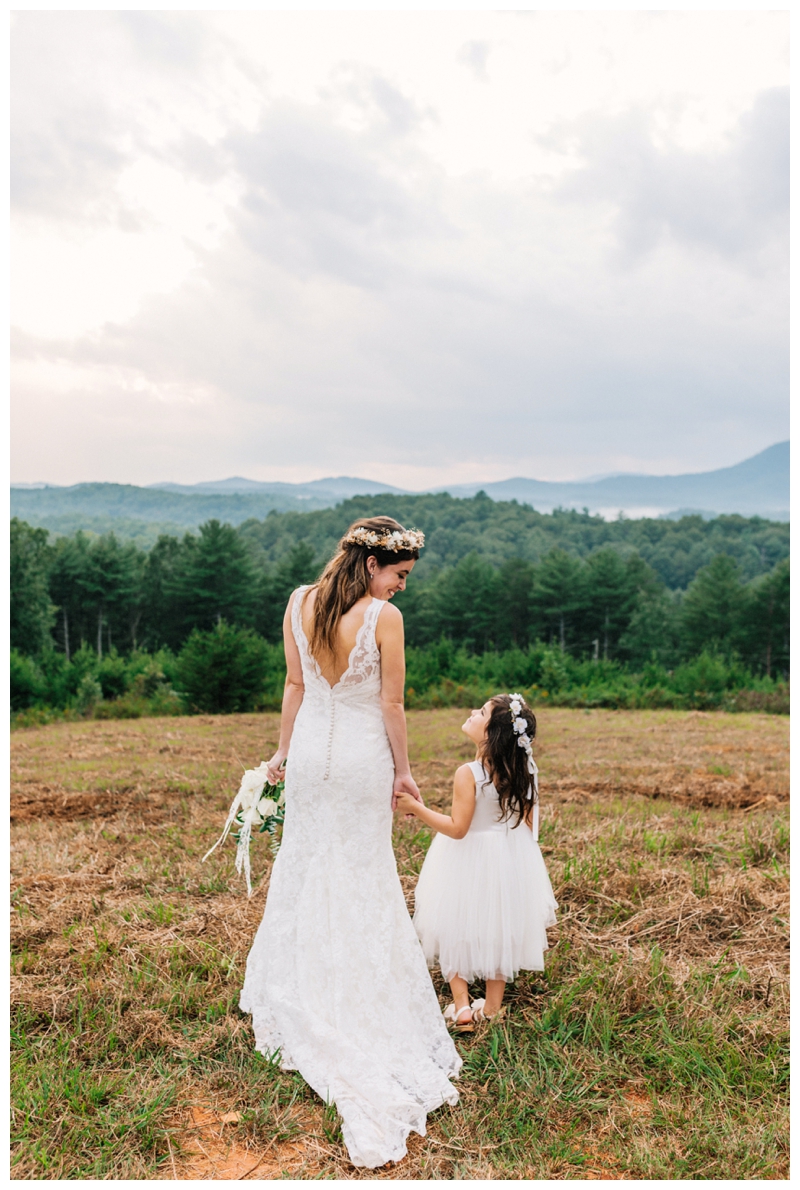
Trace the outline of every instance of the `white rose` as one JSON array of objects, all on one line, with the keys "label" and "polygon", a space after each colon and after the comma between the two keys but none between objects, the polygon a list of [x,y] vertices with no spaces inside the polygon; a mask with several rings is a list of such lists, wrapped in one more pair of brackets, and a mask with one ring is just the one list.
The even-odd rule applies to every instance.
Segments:
[{"label": "white rose", "polygon": [[525,719],[521,717],[517,717],[514,721],[513,725],[515,732],[525,733],[527,729],[527,723]]},{"label": "white rose", "polygon": [[263,820],[274,815],[276,812],[277,807],[276,803],[272,798],[262,797],[258,804],[257,809],[260,816]]},{"label": "white rose", "polygon": [[243,775],[239,791],[242,801],[242,805],[247,808],[253,805],[263,791],[266,781],[265,771],[260,769],[246,771]]},{"label": "white rose", "polygon": [[526,748],[530,746],[530,738],[526,735],[522,735],[518,737],[517,742],[519,747]]}]

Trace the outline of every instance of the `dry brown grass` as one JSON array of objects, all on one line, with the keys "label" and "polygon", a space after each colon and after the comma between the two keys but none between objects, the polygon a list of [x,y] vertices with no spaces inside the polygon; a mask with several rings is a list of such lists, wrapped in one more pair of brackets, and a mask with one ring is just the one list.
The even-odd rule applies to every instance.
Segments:
[{"label": "dry brown grass", "polygon": [[[255,895],[249,903],[233,870],[231,850],[198,863],[219,829],[241,768],[267,756],[277,736],[277,715],[52,724],[12,735],[13,1002],[15,1010],[14,1177],[342,1178],[786,1177],[788,1169],[785,1076],[788,993],[788,721],[770,716],[703,713],[554,710],[541,712],[542,842],[561,909],[545,976],[524,975],[510,991],[507,1024],[458,1042],[466,1059],[459,1106],[433,1113],[427,1138],[412,1136],[406,1161],[375,1172],[349,1167],[334,1117],[296,1075],[282,1073],[253,1052],[249,1024],[235,1008],[247,949],[263,910],[271,864],[267,847],[254,843]],[[427,799],[445,807],[455,765],[470,754],[457,729],[464,713],[444,710],[409,715],[414,768]],[[401,821],[396,830],[398,867],[409,898],[428,842],[427,833]]]}]

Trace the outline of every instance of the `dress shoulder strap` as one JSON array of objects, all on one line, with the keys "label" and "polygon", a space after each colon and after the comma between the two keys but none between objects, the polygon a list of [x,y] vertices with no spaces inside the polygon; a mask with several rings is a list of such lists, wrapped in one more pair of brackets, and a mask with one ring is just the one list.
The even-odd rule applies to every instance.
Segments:
[{"label": "dress shoulder strap", "polygon": [[[538,769],[534,761],[534,769],[532,786],[529,793],[535,797],[532,819],[532,833],[534,841],[538,843],[539,831],[539,809],[538,786]],[[476,791],[484,785],[493,785],[481,761],[476,760],[468,764],[475,778],[476,784]]]},{"label": "dress shoulder strap", "polygon": [[294,637],[302,655],[306,652],[306,638],[302,623],[302,607],[304,594],[309,589],[308,585],[304,585],[297,588],[292,595],[291,623]]},{"label": "dress shoulder strap", "polygon": [[469,767],[472,772],[476,782],[476,789],[491,783],[487,773],[481,761],[477,760],[469,763]]},{"label": "dress shoulder strap", "polygon": [[373,633],[376,628],[378,618],[386,602],[374,597],[365,614],[364,619],[364,624],[368,626]]},{"label": "dress shoulder strap", "polygon": [[358,686],[373,678],[380,679],[381,667],[381,655],[376,639],[376,627],[378,618],[385,602],[374,598],[365,611],[362,623],[357,632],[355,644],[350,654],[348,666],[337,685],[336,689]]},{"label": "dress shoulder strap", "polygon": [[385,601],[373,597],[372,601],[366,610],[362,624],[358,631],[351,661],[351,668],[356,669],[370,659],[373,662],[380,659],[380,652],[376,639],[376,633],[378,618],[385,605]]}]

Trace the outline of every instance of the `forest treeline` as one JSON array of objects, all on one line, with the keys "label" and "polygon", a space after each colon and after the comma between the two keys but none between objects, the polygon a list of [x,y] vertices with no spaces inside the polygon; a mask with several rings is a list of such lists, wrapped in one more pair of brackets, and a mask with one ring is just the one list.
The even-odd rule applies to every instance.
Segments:
[{"label": "forest treeline", "polygon": [[[14,518],[11,524],[11,640],[18,672],[16,709],[39,703],[67,706],[87,674],[102,691],[100,667],[158,654],[161,660],[116,682],[128,692],[145,671],[161,690],[182,682],[170,661],[207,634],[238,630],[258,652],[272,676],[261,683],[261,700],[279,698],[281,623],[286,600],[297,584],[313,581],[349,522],[379,510],[426,531],[426,546],[406,591],[395,599],[405,616],[411,698],[422,699],[427,691],[480,687],[480,658],[517,658],[500,666],[506,685],[524,685],[548,688],[537,680],[545,657],[556,660],[562,692],[593,679],[608,686],[613,674],[640,674],[657,666],[661,684],[702,654],[728,667],[727,686],[789,680],[789,526],[756,518],[606,521],[587,514],[560,511],[546,516],[517,503],[496,503],[480,495],[467,501],[443,496],[355,498],[333,509],[304,513],[280,513],[233,528],[213,520],[182,537],[164,535],[147,551],[108,534],[50,538],[47,532]],[[46,675],[62,673],[61,690]]]}]

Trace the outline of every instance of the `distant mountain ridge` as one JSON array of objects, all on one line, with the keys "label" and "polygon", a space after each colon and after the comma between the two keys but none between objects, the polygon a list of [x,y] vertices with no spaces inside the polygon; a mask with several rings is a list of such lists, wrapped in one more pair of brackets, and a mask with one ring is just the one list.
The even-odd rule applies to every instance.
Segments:
[{"label": "distant mountain ridge", "polygon": [[774,445],[735,465],[713,471],[670,476],[616,475],[596,480],[560,483],[517,478],[486,484],[452,485],[438,489],[456,496],[472,497],[481,489],[494,499],[512,499],[531,504],[539,511],[551,511],[554,507],[577,508],[588,507],[591,512],[637,512],[641,515],[667,515],[678,509],[723,514],[759,515],[784,520],[789,520],[790,444],[786,441]]},{"label": "distant mountain ridge", "polygon": [[207,481],[192,485],[183,485],[167,482],[147,485],[147,490],[167,491],[186,495],[201,494],[213,494],[226,495],[235,494],[266,493],[302,499],[317,499],[335,496],[339,499],[346,499],[353,495],[368,495],[389,492],[395,494],[410,494],[403,489],[370,480],[353,477],[334,477],[295,484],[283,482],[255,481],[240,476],[218,481]]},{"label": "distant mountain ridge", "polygon": [[[157,532],[183,532],[215,517],[235,525],[251,518],[263,519],[270,511],[306,511],[329,508],[354,495],[416,495],[388,484],[356,477],[333,477],[300,484],[258,481],[235,477],[190,486],[165,482],[145,487],[104,483],[85,483],[67,487],[28,485],[11,486],[11,515],[60,533],[71,533],[80,527],[101,533],[115,527],[126,536],[153,538]],[[513,500],[531,505],[539,512],[549,512],[558,507],[583,509],[608,516],[675,516],[676,510],[713,515],[731,513],[789,521],[789,441],[776,444],[733,466],[707,472],[668,476],[613,475],[593,480],[566,482],[539,481],[522,477],[480,484],[444,485],[426,491],[449,492],[453,497],[469,498],[483,490],[492,500]]]}]

